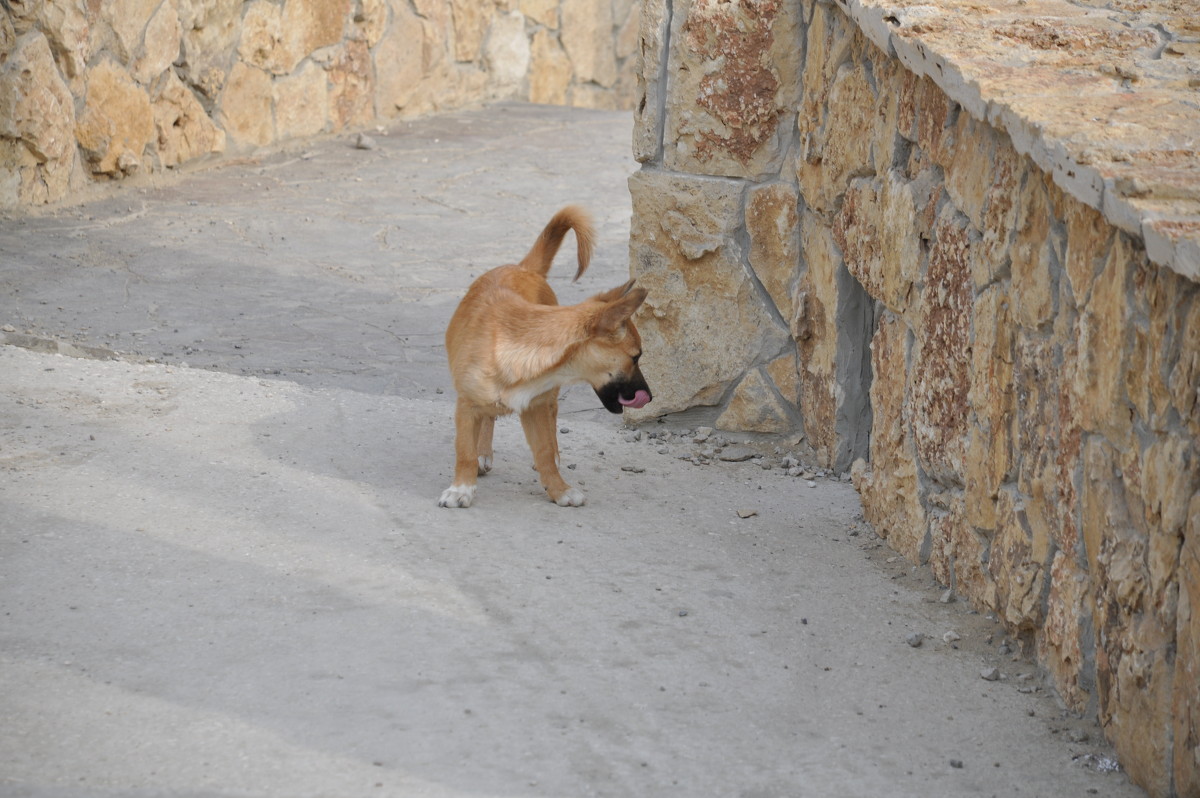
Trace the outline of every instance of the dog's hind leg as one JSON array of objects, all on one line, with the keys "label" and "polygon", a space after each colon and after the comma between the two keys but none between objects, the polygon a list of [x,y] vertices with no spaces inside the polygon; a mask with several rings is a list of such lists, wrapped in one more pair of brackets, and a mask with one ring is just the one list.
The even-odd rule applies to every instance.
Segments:
[{"label": "dog's hind leg", "polygon": [[475,496],[479,464],[477,447],[485,417],[460,396],[457,401],[455,417],[456,429],[455,449],[456,453],[455,476],[452,485],[441,494],[438,503],[440,507],[469,507]]},{"label": "dog's hind leg", "polygon": [[481,422],[477,443],[478,469],[478,475],[485,475],[492,470],[494,457],[493,444],[493,436],[495,421],[495,416],[485,416]]},{"label": "dog's hind leg", "polygon": [[582,506],[586,501],[582,491],[570,485],[563,480],[558,468],[558,452],[556,432],[557,399],[554,391],[548,393],[548,398],[538,397],[520,416],[525,435],[534,458],[534,464],[542,484],[550,498],[560,506]]}]

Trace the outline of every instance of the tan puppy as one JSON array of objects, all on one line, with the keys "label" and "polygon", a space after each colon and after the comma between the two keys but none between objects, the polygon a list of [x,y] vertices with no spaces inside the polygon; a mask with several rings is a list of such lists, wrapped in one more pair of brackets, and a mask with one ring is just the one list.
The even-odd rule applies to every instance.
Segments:
[{"label": "tan puppy", "polygon": [[625,406],[641,408],[651,401],[651,393],[638,366],[642,342],[630,318],[648,293],[630,282],[572,306],[560,306],[545,277],[567,231],[574,230],[578,249],[577,279],[587,269],[595,237],[589,218],[580,208],[569,206],[556,213],[520,264],[497,267],[475,280],[453,315],[446,334],[448,358],[456,391],[456,464],[453,484],[440,495],[439,507],[470,507],[475,495],[477,476],[491,470],[493,459],[492,439],[495,417],[517,411],[543,485],[551,500],[562,506],[582,506],[585,494],[563,481],[558,469],[557,424],[558,395],[563,386],[584,381],[591,385],[608,411],[619,414]]}]

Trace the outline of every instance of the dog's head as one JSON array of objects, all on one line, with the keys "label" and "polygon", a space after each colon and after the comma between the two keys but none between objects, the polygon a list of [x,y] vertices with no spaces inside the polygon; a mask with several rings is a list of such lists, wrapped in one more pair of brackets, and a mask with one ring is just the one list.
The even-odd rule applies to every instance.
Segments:
[{"label": "dog's head", "polygon": [[585,376],[606,409],[615,414],[621,413],[625,407],[642,408],[652,400],[651,391],[640,370],[638,363],[642,350],[641,339],[631,317],[647,296],[647,291],[642,288],[635,288],[632,281],[593,297],[591,301],[596,305],[589,321]]}]

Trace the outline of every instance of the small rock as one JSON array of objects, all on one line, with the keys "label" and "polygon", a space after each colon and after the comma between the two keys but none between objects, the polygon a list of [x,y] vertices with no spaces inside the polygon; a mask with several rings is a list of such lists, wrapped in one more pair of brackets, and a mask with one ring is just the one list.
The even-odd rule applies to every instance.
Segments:
[{"label": "small rock", "polygon": [[946,604],[954,602],[954,597],[952,589],[947,588],[941,595],[939,599],[940,603]]},{"label": "small rock", "polygon": [[911,647],[918,648],[922,645],[924,637],[923,633],[911,633],[905,638],[905,642]]},{"label": "small rock", "polygon": [[814,481],[810,480],[806,482],[808,488],[816,488],[818,484]]},{"label": "small rock", "polygon": [[570,430],[569,428],[564,426],[565,427],[560,427],[559,432],[562,434],[567,434],[571,431]]},{"label": "small rock", "polygon": [[1087,742],[1090,738],[1089,734],[1085,731],[1081,729],[1074,729],[1070,731],[1068,736],[1071,742],[1078,743]]},{"label": "small rock", "polygon": [[789,467],[787,471],[788,476],[793,477],[800,477],[803,472],[803,469],[797,466]]},{"label": "small rock", "polygon": [[707,442],[713,431],[713,429],[709,427],[698,427],[692,442],[699,443]]},{"label": "small rock", "polygon": [[10,324],[6,324],[0,329],[4,332],[9,333],[15,332],[15,327]]},{"label": "small rock", "polygon": [[748,509],[740,509],[736,512],[740,518],[745,519],[753,517],[758,515],[757,511]]},{"label": "small rock", "polygon": [[625,434],[624,440],[629,443],[639,442],[642,438],[642,430],[634,430]]},{"label": "small rock", "polygon": [[1000,679],[1000,671],[995,667],[984,668],[980,673],[981,678],[987,681],[996,681]]},{"label": "small rock", "polygon": [[757,455],[757,452],[747,447],[737,446],[733,446],[723,450],[719,456],[719,459],[725,462],[743,462],[749,460]]},{"label": "small rock", "polygon": [[961,636],[957,632],[953,630],[949,630],[943,634],[942,638],[944,642],[948,643],[952,643],[961,640]]},{"label": "small rock", "polygon": [[643,467],[637,466],[628,465],[626,466],[622,466],[620,470],[631,473],[644,473],[645,469]]},{"label": "small rock", "polygon": [[950,766],[955,769],[962,769],[964,766],[962,760],[955,759],[951,759],[949,762]]},{"label": "small rock", "polygon": [[371,150],[376,147],[376,143],[374,139],[362,133],[360,133],[356,136],[354,145],[356,149]]}]

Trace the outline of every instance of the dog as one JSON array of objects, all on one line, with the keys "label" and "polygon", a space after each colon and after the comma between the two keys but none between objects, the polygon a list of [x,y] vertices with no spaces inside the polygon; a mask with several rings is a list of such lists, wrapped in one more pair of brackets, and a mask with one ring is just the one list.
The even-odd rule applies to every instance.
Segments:
[{"label": "dog", "polygon": [[439,507],[466,508],[474,502],[478,475],[489,473],[493,464],[493,429],[497,416],[518,413],[541,482],[550,499],[562,507],[584,506],[585,493],[563,481],[558,468],[557,419],[559,391],[566,385],[588,383],[607,410],[618,415],[626,407],[643,408],[653,397],[638,365],[643,343],[631,318],[648,293],[631,281],[572,306],[561,306],[545,278],[568,230],[575,232],[578,265],[575,281],[587,270],[594,245],[594,231],[588,215],[577,206],[568,206],[555,213],[521,262],[492,269],[473,282],[451,318],[444,340],[457,396],[454,483],[440,495]]}]

